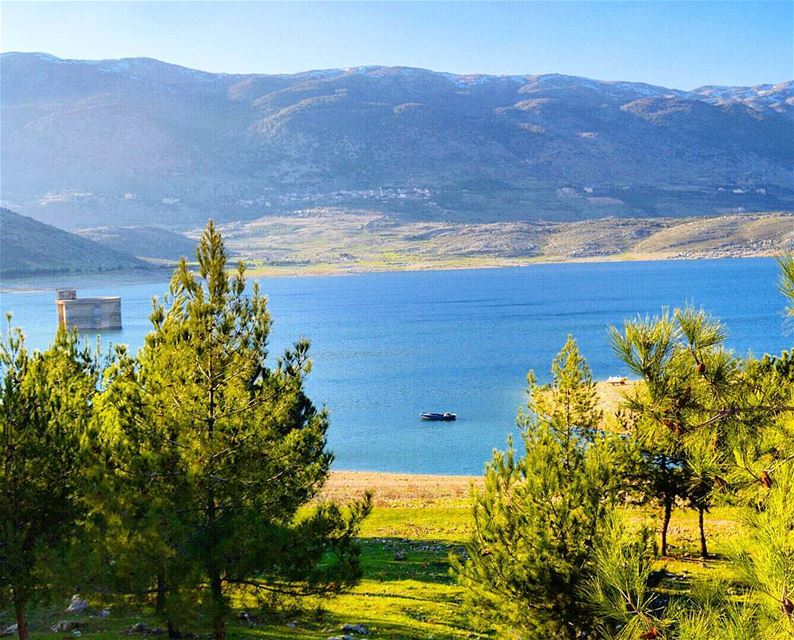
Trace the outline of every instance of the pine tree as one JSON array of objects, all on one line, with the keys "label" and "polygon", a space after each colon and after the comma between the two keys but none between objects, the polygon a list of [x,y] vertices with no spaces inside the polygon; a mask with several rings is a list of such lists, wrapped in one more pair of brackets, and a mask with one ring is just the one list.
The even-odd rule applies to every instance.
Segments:
[{"label": "pine tree", "polygon": [[794,317],[794,256],[789,255],[778,258],[778,262],[780,269],[780,281],[779,288],[781,292],[789,300],[788,315]]},{"label": "pine tree", "polygon": [[592,574],[582,583],[580,595],[587,601],[595,618],[599,637],[621,640],[636,640],[646,634],[649,639],[662,637],[660,629],[664,627],[662,611],[655,595],[649,588],[653,571],[653,552],[646,529],[635,530],[630,527],[625,514],[615,510],[611,515],[594,549]]},{"label": "pine tree", "polygon": [[22,331],[11,327],[9,318],[9,329],[0,347],[0,521],[0,599],[12,603],[15,612],[20,640],[28,638],[26,611],[28,604],[45,600],[52,593],[52,581],[49,577],[75,531],[80,512],[76,491],[82,468],[80,441],[89,420],[97,379],[97,364],[89,351],[78,347],[76,335],[60,331],[51,347],[45,352],[30,352],[26,349]]},{"label": "pine tree", "polygon": [[613,468],[619,449],[617,440],[608,439],[600,430],[602,418],[590,372],[571,337],[552,365],[553,383],[539,387],[530,372],[528,411],[518,414],[526,454],[520,455],[510,443],[506,452],[496,452],[486,467],[484,489],[473,493],[473,536],[467,547],[468,561],[452,560],[460,582],[465,588],[465,605],[475,622],[481,627],[524,638],[573,638],[590,626],[590,617],[579,596],[579,585],[586,576],[594,546],[617,491],[617,480]]},{"label": "pine tree", "polygon": [[754,597],[750,601],[757,606],[758,625],[760,629],[759,637],[768,640],[787,638],[794,638],[794,503],[791,498],[794,491],[794,462],[789,460],[779,466],[775,475],[775,482],[757,508],[749,510],[746,519],[748,534],[740,546],[735,559],[741,576],[749,586]]},{"label": "pine tree", "polygon": [[183,501],[189,490],[178,434],[164,425],[162,406],[154,394],[156,384],[146,380],[150,370],[129,354],[121,345],[104,373],[105,386],[96,401],[92,437],[94,463],[85,475],[84,493],[90,513],[83,524],[86,537],[94,542],[81,559],[87,578],[105,592],[137,597],[138,601],[149,601],[153,596],[156,616],[166,624],[170,637],[178,637],[178,624],[191,616],[190,601],[182,602],[179,587],[183,578],[186,582],[196,578],[190,560],[178,552],[182,539],[190,534],[189,530],[181,528],[187,521],[182,517]]},{"label": "pine tree", "polygon": [[360,576],[359,549],[354,539],[359,525],[370,509],[369,497],[345,510],[329,502],[307,510],[300,509],[317,495],[327,476],[332,456],[326,449],[327,412],[317,410],[304,392],[304,379],[310,370],[307,341],[301,340],[271,367],[267,363],[270,316],[256,284],[247,296],[243,265],[230,277],[221,235],[210,221],[197,249],[198,275],[192,273],[183,259],[173,276],[167,308],[156,303],[152,316],[153,327],[137,359],[120,357],[99,400],[97,444],[105,457],[102,472],[109,476],[93,497],[92,527],[115,536],[105,551],[125,573],[129,590],[155,596],[159,611],[168,621],[212,627],[216,640],[224,640],[231,595],[234,591],[298,594],[335,592],[355,583]]},{"label": "pine tree", "polygon": [[700,310],[688,308],[651,319],[639,319],[626,322],[623,331],[611,329],[611,339],[615,352],[642,381],[627,400],[627,408],[633,416],[635,435],[645,463],[640,485],[648,498],[657,501],[663,509],[661,531],[661,554],[668,555],[667,532],[673,508],[679,500],[685,500],[699,512],[701,552],[704,557],[708,554],[703,515],[710,507],[715,490],[724,482],[726,455],[720,443],[724,439],[726,424],[722,419],[732,405],[740,368],[736,358],[722,347],[726,335],[721,324]]},{"label": "pine tree", "polygon": [[603,637],[618,640],[712,640],[717,637],[732,640],[779,640],[794,638],[794,512],[790,497],[794,487],[794,464],[790,461],[780,467],[777,481],[757,507],[746,512],[747,535],[736,546],[737,552],[730,558],[745,586],[740,598],[729,598],[727,585],[717,582],[699,586],[688,598],[661,596],[651,589],[652,559],[643,535],[631,530],[625,518],[615,518],[598,542],[592,577],[584,584],[582,592],[590,603]]},{"label": "pine tree", "polygon": [[[632,369],[642,377],[644,383],[629,405],[641,419],[664,424],[665,419],[681,427],[676,435],[681,437],[690,474],[689,500],[709,500],[709,484],[740,490],[733,497],[744,504],[746,534],[736,543],[731,560],[745,586],[739,598],[728,596],[728,586],[717,582],[696,588],[689,598],[660,597],[651,589],[651,560],[645,540],[628,530],[625,520],[615,520],[598,542],[592,577],[586,583],[582,591],[598,618],[603,637],[619,640],[645,640],[663,638],[667,640],[775,640],[794,637],[794,507],[790,497],[794,488],[794,461],[791,456],[794,438],[794,360],[788,351],[778,356],[738,359],[720,349],[716,322],[708,321],[703,314],[677,311],[678,329],[674,330],[666,317],[655,323],[628,323],[624,335],[613,332],[613,345]],[[782,291],[794,300],[794,262],[782,259]],[[688,358],[694,358],[698,377],[691,376]],[[671,414],[671,400],[677,401],[676,412]]]}]

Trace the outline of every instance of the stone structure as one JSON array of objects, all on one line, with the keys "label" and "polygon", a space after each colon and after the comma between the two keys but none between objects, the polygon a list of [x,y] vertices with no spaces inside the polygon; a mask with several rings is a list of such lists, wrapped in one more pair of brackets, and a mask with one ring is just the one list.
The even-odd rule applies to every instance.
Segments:
[{"label": "stone structure", "polygon": [[56,293],[56,303],[59,325],[71,329],[75,328],[79,330],[117,330],[122,328],[121,315],[121,298],[116,296],[109,296],[85,298],[78,298],[75,289],[58,289]]}]

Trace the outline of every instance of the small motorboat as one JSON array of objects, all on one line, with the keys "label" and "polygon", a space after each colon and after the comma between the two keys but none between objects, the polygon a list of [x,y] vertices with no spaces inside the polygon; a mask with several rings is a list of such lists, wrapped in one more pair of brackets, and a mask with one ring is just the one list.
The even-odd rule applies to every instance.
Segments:
[{"label": "small motorboat", "polygon": [[455,421],[457,417],[455,413],[446,412],[442,413],[424,413],[420,414],[421,420],[426,421]]}]

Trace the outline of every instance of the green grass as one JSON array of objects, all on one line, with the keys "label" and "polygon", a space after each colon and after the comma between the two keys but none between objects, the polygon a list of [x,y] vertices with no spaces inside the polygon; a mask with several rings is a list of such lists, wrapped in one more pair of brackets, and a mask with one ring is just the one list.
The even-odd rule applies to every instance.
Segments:
[{"label": "green grass", "polygon": [[[448,488],[443,479],[426,477],[389,476],[385,474],[362,474],[352,485],[334,486],[332,494],[335,499],[355,496],[369,482],[376,490],[376,507],[364,525],[361,536],[365,579],[349,593],[332,599],[307,599],[298,605],[273,613],[262,613],[252,606],[249,610],[257,619],[256,625],[234,621],[229,627],[229,639],[322,639],[341,634],[340,627],[346,623],[360,623],[368,626],[375,638],[452,640],[471,637],[471,632],[460,606],[461,591],[449,573],[448,554],[459,552],[469,532],[469,506],[465,493],[469,480],[450,478]],[[734,577],[726,557],[739,527],[739,513],[733,507],[716,508],[707,517],[707,533],[714,558],[703,562],[698,556],[697,513],[686,510],[675,510],[670,530],[671,557],[658,560],[658,568],[664,567],[674,576],[661,586],[667,591],[686,592],[696,581],[717,579],[731,581]],[[150,612],[114,607],[108,619],[86,616],[80,617],[82,638],[130,639],[140,636],[125,633],[136,621],[158,626]],[[38,611],[30,617],[33,637],[57,640],[72,638],[71,634],[46,632],[55,621],[69,619],[63,607]],[[657,526],[659,514],[647,509],[634,509],[631,514],[635,521]],[[10,624],[10,611],[0,612],[0,624]]]}]

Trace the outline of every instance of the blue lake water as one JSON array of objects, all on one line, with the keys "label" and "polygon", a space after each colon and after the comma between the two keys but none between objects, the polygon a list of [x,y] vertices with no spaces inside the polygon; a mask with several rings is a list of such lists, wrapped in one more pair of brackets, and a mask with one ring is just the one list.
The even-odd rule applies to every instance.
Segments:
[{"label": "blue lake water", "polygon": [[[721,318],[728,327],[729,345],[739,352],[778,352],[793,345],[783,314],[786,302],[776,289],[778,270],[772,259],[738,259],[730,260],[540,265],[510,269],[383,273],[347,276],[276,278],[260,279],[262,289],[269,297],[274,324],[271,342],[274,355],[299,335],[311,339],[314,368],[307,385],[314,401],[331,409],[329,443],[336,456],[334,468],[424,473],[479,474],[494,447],[503,447],[525,395],[526,373],[533,368],[542,380],[548,379],[550,362],[569,334],[576,336],[596,378],[626,372],[608,347],[607,327],[639,314],[656,314],[663,308],[695,303]],[[46,290],[31,292],[4,291],[0,296],[1,312],[14,312],[14,323],[24,328],[31,346],[46,347],[55,332],[56,320],[53,289],[57,286],[78,286],[78,295],[122,295],[123,331],[103,333],[102,342],[127,343],[137,349],[149,328],[148,319],[152,296],[165,294],[167,282],[106,275],[2,283],[4,287],[35,286]],[[457,411],[457,423],[422,423],[417,415],[424,411]]]}]

